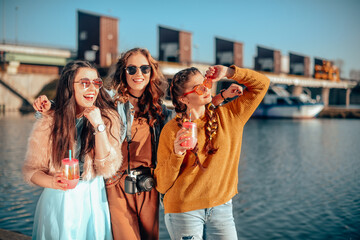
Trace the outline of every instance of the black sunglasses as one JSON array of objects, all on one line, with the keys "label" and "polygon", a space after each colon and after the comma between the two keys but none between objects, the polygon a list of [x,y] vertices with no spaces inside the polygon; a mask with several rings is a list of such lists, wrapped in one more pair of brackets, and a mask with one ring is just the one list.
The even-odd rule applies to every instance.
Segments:
[{"label": "black sunglasses", "polygon": [[126,70],[129,75],[133,75],[136,74],[138,68],[140,68],[140,69],[142,73],[143,74],[147,74],[149,73],[151,69],[150,65],[143,65],[139,67],[135,66],[130,66],[126,67]]}]

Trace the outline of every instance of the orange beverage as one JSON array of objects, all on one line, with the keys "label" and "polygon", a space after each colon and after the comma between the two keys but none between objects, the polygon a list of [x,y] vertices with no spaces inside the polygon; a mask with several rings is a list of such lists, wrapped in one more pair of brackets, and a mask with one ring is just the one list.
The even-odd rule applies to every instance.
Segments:
[{"label": "orange beverage", "polygon": [[72,159],[66,158],[62,160],[62,173],[65,178],[66,178],[65,183],[69,184],[68,185],[67,189],[74,189],[79,181],[80,176],[79,163],[78,159]]},{"label": "orange beverage", "polygon": [[184,122],[183,125],[183,127],[189,131],[189,135],[188,135],[185,137],[190,137],[190,139],[183,142],[181,145],[186,147],[190,147],[192,150],[196,146],[197,140],[197,127],[196,123],[192,122]]}]

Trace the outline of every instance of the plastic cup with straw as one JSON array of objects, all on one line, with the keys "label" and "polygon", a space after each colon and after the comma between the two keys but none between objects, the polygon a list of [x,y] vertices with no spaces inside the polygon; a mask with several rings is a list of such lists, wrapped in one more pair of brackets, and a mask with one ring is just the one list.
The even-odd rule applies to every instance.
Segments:
[{"label": "plastic cup with straw", "polygon": [[62,160],[62,172],[64,177],[66,178],[65,183],[69,184],[68,185],[67,189],[71,189],[75,188],[79,181],[80,175],[79,167],[79,163],[78,159],[72,158],[71,150],[69,150],[69,158],[66,158]]},{"label": "plastic cup with straw", "polygon": [[191,122],[191,111],[189,115],[189,120],[188,122],[184,122],[182,126],[189,131],[189,135],[187,137],[191,138],[190,139],[183,142],[181,145],[185,147],[189,147],[190,149],[188,150],[192,150],[196,146],[197,140],[197,126],[195,122]]}]

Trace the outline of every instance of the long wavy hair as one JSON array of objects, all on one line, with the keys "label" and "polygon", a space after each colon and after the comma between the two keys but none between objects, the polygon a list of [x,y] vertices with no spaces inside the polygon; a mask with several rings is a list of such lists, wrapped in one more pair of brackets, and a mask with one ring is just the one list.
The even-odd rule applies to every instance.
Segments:
[{"label": "long wavy hair", "polygon": [[[183,95],[185,91],[185,84],[191,80],[191,77],[197,74],[202,74],[196,67],[192,67],[182,70],[175,74],[171,82],[170,91],[171,96],[173,104],[178,115],[175,118],[177,122],[179,127],[182,127],[182,122],[189,121],[189,117],[187,114],[188,106],[180,101],[180,99]],[[206,110],[205,111],[206,121],[205,130],[206,138],[205,149],[206,153],[210,155],[215,154],[218,149],[214,147],[212,141],[217,132],[218,124],[216,118],[215,106],[211,102],[205,106]],[[196,157],[196,163],[202,167],[197,156],[197,150],[196,147],[194,153]]]},{"label": "long wavy hair", "polygon": [[164,117],[162,113],[162,102],[161,98],[165,95],[165,92],[168,86],[167,82],[164,77],[159,68],[158,62],[154,59],[152,57],[147,49],[139,48],[134,48],[122,54],[116,65],[116,69],[112,81],[112,87],[116,90],[115,101],[115,105],[119,102],[124,103],[128,101],[129,97],[129,87],[127,83],[126,76],[126,65],[129,57],[134,54],[139,53],[145,56],[148,61],[151,68],[151,72],[149,84],[146,87],[144,92],[140,98],[138,104],[140,111],[136,113],[136,117],[143,117],[147,120],[149,125],[153,126],[158,119],[163,119]]},{"label": "long wavy hair", "polygon": [[[52,156],[55,166],[60,167],[61,165],[61,160],[68,157],[69,149],[75,150],[74,148],[77,137],[76,122],[76,104],[74,88],[74,81],[79,69],[86,68],[97,70],[93,65],[86,61],[77,60],[68,63],[63,69],[59,81],[56,92],[54,112],[54,121],[52,131],[50,137],[52,141]],[[89,152],[94,148],[95,142],[95,137],[93,134],[93,128],[89,121],[84,117],[84,123],[81,135],[81,148],[80,157]],[[115,109],[112,99],[105,90],[104,88],[101,88],[94,105],[100,109],[102,117],[107,119],[110,123],[110,129],[112,124],[108,114],[114,114],[109,109]]]}]

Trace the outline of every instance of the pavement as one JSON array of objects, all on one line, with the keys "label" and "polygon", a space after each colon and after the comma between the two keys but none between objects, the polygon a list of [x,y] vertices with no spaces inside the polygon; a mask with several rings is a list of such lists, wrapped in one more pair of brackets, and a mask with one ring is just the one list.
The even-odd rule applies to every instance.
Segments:
[{"label": "pavement", "polygon": [[31,237],[26,235],[20,234],[22,233],[13,232],[8,230],[0,229],[0,240],[31,240]]}]

